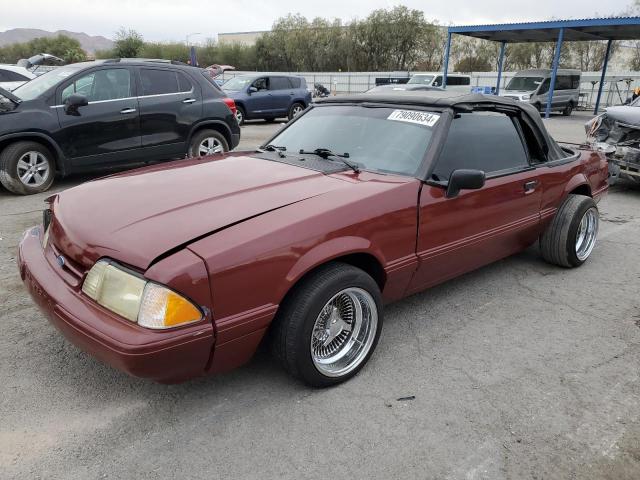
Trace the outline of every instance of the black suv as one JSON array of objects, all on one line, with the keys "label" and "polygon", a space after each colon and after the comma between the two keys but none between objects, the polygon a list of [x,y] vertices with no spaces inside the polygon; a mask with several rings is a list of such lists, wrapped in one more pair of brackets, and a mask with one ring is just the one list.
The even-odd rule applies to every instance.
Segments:
[{"label": "black suv", "polygon": [[234,101],[226,96],[205,71],[187,65],[162,61],[118,59],[74,64],[58,68],[32,80],[11,93],[0,89],[0,183],[9,191],[20,194],[30,194],[48,190],[57,171],[60,175],[107,168],[122,168],[159,161],[227,151],[236,147],[240,139],[240,129],[236,120]]}]

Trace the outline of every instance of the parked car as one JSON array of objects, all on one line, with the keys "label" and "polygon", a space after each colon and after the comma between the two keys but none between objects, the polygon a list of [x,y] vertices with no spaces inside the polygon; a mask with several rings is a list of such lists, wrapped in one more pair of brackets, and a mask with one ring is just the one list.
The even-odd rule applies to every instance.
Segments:
[{"label": "parked car", "polygon": [[588,260],[594,248],[598,229],[598,201],[607,191],[606,157],[587,147],[561,147],[548,135],[538,113],[529,105],[494,96],[469,95],[448,99],[445,92],[427,94],[380,96],[371,109],[371,95],[333,97],[319,101],[287,125],[257,151],[157,165],[89,182],[50,197],[42,225],[27,230],[19,246],[19,272],[33,299],[68,339],[100,359],[133,375],[171,382],[232,369],[248,361],[264,339],[287,371],[312,386],[328,386],[355,376],[372,355],[382,330],[384,305],[540,243],[543,259],[563,267],[578,267]]},{"label": "parked car", "polygon": [[[545,110],[547,105],[552,71],[548,69],[536,69],[517,72],[500,94],[505,97],[532,104],[541,112]],[[560,111],[566,116],[570,116],[573,110],[578,104],[579,99],[581,74],[580,70],[570,70],[560,69],[557,71],[556,82],[552,102],[552,111]]]},{"label": "parked car", "polygon": [[306,80],[302,77],[274,74],[262,74],[258,75],[243,75],[232,78],[222,85],[222,89],[235,101],[237,109],[236,116],[239,124],[242,125],[246,119],[264,119],[268,121],[273,121],[279,117],[287,117],[291,119],[301,113],[311,102],[311,93],[307,88]]},{"label": "parked car", "polygon": [[22,67],[11,65],[0,65],[0,88],[9,91],[13,90],[36,77],[36,76],[28,70]]},{"label": "parked car", "polygon": [[[436,89],[442,89],[443,83],[443,76],[440,74],[414,74],[405,84],[396,83],[377,86],[369,90],[367,93],[376,93],[394,91],[428,91]],[[446,90],[464,93],[470,93],[471,89],[471,77],[468,75],[454,74],[447,74],[447,81]]]},{"label": "parked car", "polygon": [[196,68],[168,63],[134,60],[108,60],[74,64],[58,68],[37,78],[11,92],[0,91],[5,98],[0,109],[0,182],[6,189],[19,194],[30,194],[44,191],[51,186],[56,172],[62,175],[108,168],[120,168],[171,159],[227,151],[238,145],[241,132],[235,119],[235,105],[203,71]]}]

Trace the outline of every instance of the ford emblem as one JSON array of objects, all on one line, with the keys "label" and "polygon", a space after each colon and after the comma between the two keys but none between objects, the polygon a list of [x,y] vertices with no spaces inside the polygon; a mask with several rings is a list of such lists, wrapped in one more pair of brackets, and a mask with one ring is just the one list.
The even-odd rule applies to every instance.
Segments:
[{"label": "ford emblem", "polygon": [[65,257],[63,255],[59,255],[56,259],[60,267],[64,267],[65,263]]}]

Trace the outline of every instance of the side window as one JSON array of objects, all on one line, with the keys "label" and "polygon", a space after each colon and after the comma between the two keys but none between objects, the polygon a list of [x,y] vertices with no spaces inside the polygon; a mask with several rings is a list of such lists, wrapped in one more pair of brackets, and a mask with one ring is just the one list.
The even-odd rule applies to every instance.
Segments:
[{"label": "side window", "polygon": [[252,85],[254,87],[258,89],[256,90],[267,90],[268,88],[268,84],[266,76],[255,80]]},{"label": "side window", "polygon": [[302,84],[301,78],[297,77],[290,77],[289,80],[291,84],[292,88],[301,88],[301,82]]},{"label": "side window", "polygon": [[291,85],[288,78],[284,77],[271,77],[269,83],[269,90],[284,90],[291,89]]},{"label": "side window", "polygon": [[550,83],[550,79],[548,78],[546,78],[542,83],[538,91],[538,94],[544,94],[548,92],[549,90]]},{"label": "side window", "polygon": [[193,87],[191,81],[185,74],[181,72],[177,72],[178,77],[179,89],[180,92],[187,92],[191,91]]},{"label": "side window", "polygon": [[471,84],[471,80],[470,77],[461,77],[460,80],[460,85],[464,85],[466,86]]},{"label": "side window", "polygon": [[64,88],[62,92],[62,101],[63,103],[70,94],[77,93],[85,95],[90,102],[97,101],[114,100],[133,96],[132,84],[130,70],[123,68],[116,69],[105,69],[92,72],[78,78]]},{"label": "side window", "polygon": [[436,77],[432,84],[432,86],[438,87],[442,86],[443,81],[443,77],[440,75]]},{"label": "side window", "polygon": [[158,69],[150,69],[142,68],[140,72],[142,87],[142,95],[153,95],[175,93],[179,92],[178,79],[175,71]]},{"label": "side window", "polygon": [[572,89],[579,89],[580,87],[580,76],[578,75],[575,75],[571,76],[572,85]]},{"label": "side window", "polygon": [[523,168],[529,165],[525,148],[514,123],[509,116],[492,112],[478,112],[467,114],[461,114],[454,119],[450,127],[447,138],[433,173],[436,180],[448,180],[452,172],[457,169],[471,169],[482,170],[488,175],[498,172],[518,168]]},{"label": "side window", "polygon": [[558,76],[557,78],[557,82],[556,89],[559,90],[566,90],[571,89],[571,80],[569,76],[564,75],[562,76]]}]

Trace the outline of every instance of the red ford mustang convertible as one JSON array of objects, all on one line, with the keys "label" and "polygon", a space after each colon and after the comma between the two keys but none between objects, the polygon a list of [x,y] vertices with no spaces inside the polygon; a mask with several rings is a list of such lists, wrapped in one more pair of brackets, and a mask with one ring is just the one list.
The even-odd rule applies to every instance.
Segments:
[{"label": "red ford mustang convertible", "polygon": [[357,373],[372,355],[382,331],[384,305],[525,249],[538,241],[543,258],[562,267],[577,267],[587,260],[595,246],[598,229],[597,201],[607,190],[607,162],[595,150],[563,148],[550,138],[534,108],[505,98],[468,95],[454,98],[432,91],[427,96],[406,95],[335,97],[309,108],[256,151],[181,161],[132,171],[86,183],[49,198],[43,224],[27,231],[19,247],[19,272],[37,304],[68,339],[97,358],[133,375],[168,383],[233,369],[248,361],[263,340],[269,342],[275,355],[288,372],[312,386],[325,386],[344,381]]}]

